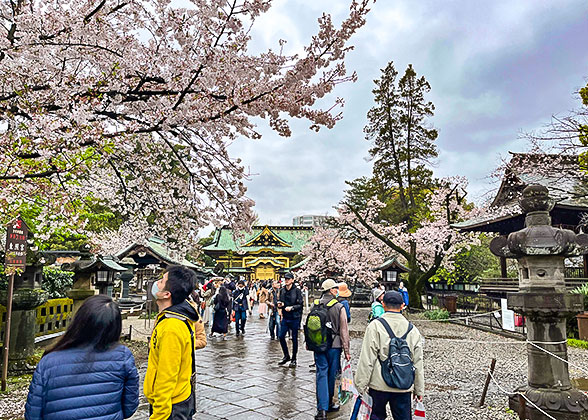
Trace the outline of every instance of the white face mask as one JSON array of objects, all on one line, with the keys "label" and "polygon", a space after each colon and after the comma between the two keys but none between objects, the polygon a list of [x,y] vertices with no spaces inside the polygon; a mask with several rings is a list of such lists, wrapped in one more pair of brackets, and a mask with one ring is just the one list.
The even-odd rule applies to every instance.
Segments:
[{"label": "white face mask", "polygon": [[152,286],[151,292],[154,299],[159,299],[158,295],[157,295],[160,291],[158,287],[158,286],[157,282],[154,282]]}]

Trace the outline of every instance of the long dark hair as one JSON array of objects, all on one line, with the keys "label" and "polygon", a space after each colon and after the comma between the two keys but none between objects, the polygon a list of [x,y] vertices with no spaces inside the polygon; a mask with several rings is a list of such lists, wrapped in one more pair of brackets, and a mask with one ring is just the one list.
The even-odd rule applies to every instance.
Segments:
[{"label": "long dark hair", "polygon": [[218,295],[219,301],[221,301],[222,305],[225,306],[229,304],[229,298],[228,293],[226,287],[222,286],[219,288]]},{"label": "long dark hair", "polygon": [[67,328],[66,332],[60,340],[51,348],[45,351],[44,355],[57,351],[86,346],[93,346],[95,350],[102,351],[106,350],[113,344],[118,342],[122,331],[122,322],[121,313],[118,304],[109,297],[105,295],[95,295],[86,299],[76,313],[71,324]]}]

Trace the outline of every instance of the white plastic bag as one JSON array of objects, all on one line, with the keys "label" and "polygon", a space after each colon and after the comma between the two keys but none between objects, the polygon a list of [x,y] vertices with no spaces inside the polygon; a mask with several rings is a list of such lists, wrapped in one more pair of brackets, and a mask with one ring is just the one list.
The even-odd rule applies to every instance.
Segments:
[{"label": "white plastic bag", "polygon": [[373,402],[371,396],[367,393],[363,396],[355,395],[354,404],[354,408],[350,420],[370,420],[371,415],[372,411],[372,406]]},{"label": "white plastic bag", "polygon": [[425,409],[424,405],[422,401],[417,401],[414,412],[413,416],[413,420],[426,420]]},{"label": "white plastic bag", "polygon": [[354,385],[353,376],[351,365],[350,361],[346,361],[343,367],[341,375],[341,387],[342,391],[350,392],[354,394],[358,393]]}]

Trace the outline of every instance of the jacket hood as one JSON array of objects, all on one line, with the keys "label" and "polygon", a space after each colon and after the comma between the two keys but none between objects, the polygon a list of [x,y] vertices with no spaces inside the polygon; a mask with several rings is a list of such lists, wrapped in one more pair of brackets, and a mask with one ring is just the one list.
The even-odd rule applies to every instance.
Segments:
[{"label": "jacket hood", "polygon": [[183,316],[195,322],[199,320],[200,317],[196,308],[190,301],[184,300],[184,301],[176,305],[171,306],[163,311],[165,313],[175,314]]}]

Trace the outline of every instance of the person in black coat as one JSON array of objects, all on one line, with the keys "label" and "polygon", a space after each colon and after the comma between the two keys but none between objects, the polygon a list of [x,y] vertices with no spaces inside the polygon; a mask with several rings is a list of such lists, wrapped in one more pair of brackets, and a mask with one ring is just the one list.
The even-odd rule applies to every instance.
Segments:
[{"label": "person in black coat", "polygon": [[243,280],[239,280],[236,290],[232,293],[233,299],[233,309],[235,312],[236,334],[237,336],[245,334],[245,326],[247,318],[248,301],[249,289],[245,287],[245,283]]},{"label": "person in black coat", "polygon": [[216,333],[220,333],[226,336],[228,329],[229,314],[230,302],[230,298],[227,290],[225,286],[220,286],[217,294],[213,300],[213,307],[214,311],[213,322],[210,335],[212,337]]},{"label": "person in black coat", "polygon": [[[281,320],[279,336],[282,349],[284,355],[283,359],[279,363],[280,367],[290,361],[290,367],[295,367],[297,363],[296,359],[298,348],[298,333],[302,316],[303,304],[303,299],[301,290],[294,285],[294,276],[291,272],[285,274],[285,286],[281,288],[278,297],[278,307],[281,311],[282,320]],[[287,331],[291,331],[292,343],[292,357],[290,357],[286,340]]]}]

